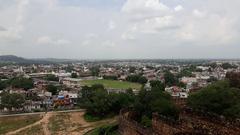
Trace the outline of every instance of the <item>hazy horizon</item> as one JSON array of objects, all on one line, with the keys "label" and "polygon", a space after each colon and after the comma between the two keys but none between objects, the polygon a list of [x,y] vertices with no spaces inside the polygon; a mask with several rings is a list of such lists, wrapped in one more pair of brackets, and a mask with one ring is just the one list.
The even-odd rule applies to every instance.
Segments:
[{"label": "hazy horizon", "polygon": [[0,0],[0,55],[14,55],[26,58],[45,58],[78,59],[240,59],[240,54],[239,52],[240,48],[239,44],[240,38],[240,17],[239,12],[240,0],[203,0],[199,1],[181,0],[86,0],[88,1],[79,0]]}]

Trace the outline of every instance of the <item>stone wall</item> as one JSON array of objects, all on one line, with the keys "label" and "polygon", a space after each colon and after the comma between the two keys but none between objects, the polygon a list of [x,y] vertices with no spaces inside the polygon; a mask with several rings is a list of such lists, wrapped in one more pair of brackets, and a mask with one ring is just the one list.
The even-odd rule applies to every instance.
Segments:
[{"label": "stone wall", "polygon": [[172,120],[168,118],[161,116],[157,114],[153,114],[152,124],[152,128],[145,128],[136,122],[132,120],[129,114],[129,111],[125,110],[124,111],[122,110],[119,117],[119,132],[123,135],[194,135],[240,135],[240,121],[231,121],[216,117],[206,113],[197,113],[190,110],[184,111],[180,114],[180,119],[177,121]]},{"label": "stone wall", "polygon": [[131,118],[129,115],[129,111],[127,110],[122,110],[120,111],[119,120],[119,131],[121,135],[151,135],[152,133],[151,129],[145,128],[140,125],[140,124],[133,120]]}]

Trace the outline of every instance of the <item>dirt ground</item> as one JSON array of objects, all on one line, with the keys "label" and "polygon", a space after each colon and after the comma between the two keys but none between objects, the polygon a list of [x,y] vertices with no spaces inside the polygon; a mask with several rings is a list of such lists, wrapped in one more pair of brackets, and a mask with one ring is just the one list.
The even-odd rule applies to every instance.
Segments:
[{"label": "dirt ground", "polygon": [[[108,119],[95,122],[86,122],[83,117],[84,113],[85,112],[72,112],[66,113],[54,112],[51,112],[44,114],[43,118],[35,123],[19,129],[11,132],[7,133],[7,135],[66,135],[83,135],[89,131],[93,129],[102,125],[109,124],[113,123],[117,121],[117,118]],[[37,128],[37,132],[33,130]]]}]

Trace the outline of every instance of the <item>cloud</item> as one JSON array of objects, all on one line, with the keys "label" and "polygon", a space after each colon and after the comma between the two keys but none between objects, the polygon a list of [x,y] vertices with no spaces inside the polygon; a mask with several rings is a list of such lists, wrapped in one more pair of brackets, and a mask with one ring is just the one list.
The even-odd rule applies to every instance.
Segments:
[{"label": "cloud", "polygon": [[102,46],[107,47],[115,47],[116,45],[116,43],[112,41],[108,40],[106,42],[105,40],[102,44]]},{"label": "cloud", "polygon": [[52,45],[66,45],[72,43],[70,41],[63,39],[51,39],[53,38],[46,36],[42,36],[44,37],[39,37],[36,42],[39,44]]},{"label": "cloud", "polygon": [[195,9],[193,12],[193,15],[200,18],[205,17],[206,13],[203,12],[198,10],[199,9]]},{"label": "cloud", "polygon": [[116,23],[115,22],[111,20],[108,25],[108,29],[111,30],[115,29],[116,27]]},{"label": "cloud", "polygon": [[158,12],[161,11],[165,11],[169,10],[169,8],[158,0],[127,0],[123,7],[122,6],[122,11],[128,13],[133,13],[140,12],[140,13],[156,11]]},{"label": "cloud", "polygon": [[7,29],[1,26],[0,27],[0,31],[6,31]]},{"label": "cloud", "polygon": [[[157,58],[166,57],[172,57],[191,56],[199,57],[203,54],[209,57],[214,56],[221,56],[219,52],[224,52],[223,56],[240,56],[237,51],[240,47],[236,47],[240,40],[240,16],[236,15],[239,11],[239,0],[234,0],[230,2],[227,0],[221,0],[221,4],[218,0],[185,1],[171,0],[125,0],[120,2],[116,2],[113,9],[110,4],[105,8],[105,2],[99,5],[92,1],[90,5],[85,6],[86,2],[76,2],[79,4],[74,4],[71,0],[64,2],[61,0],[7,0],[9,1],[0,0],[0,38],[0,48],[1,52],[12,52],[17,55],[32,57],[45,57],[49,56],[52,57],[99,58],[120,57],[129,58],[141,57],[136,53],[136,49],[140,53],[142,58],[147,57],[153,57]],[[207,51],[215,47],[218,52],[206,54]],[[55,49],[56,52],[47,51]],[[124,57],[121,52],[125,52]]]},{"label": "cloud", "polygon": [[180,5],[177,6],[173,9],[177,12],[182,11],[184,8]]}]

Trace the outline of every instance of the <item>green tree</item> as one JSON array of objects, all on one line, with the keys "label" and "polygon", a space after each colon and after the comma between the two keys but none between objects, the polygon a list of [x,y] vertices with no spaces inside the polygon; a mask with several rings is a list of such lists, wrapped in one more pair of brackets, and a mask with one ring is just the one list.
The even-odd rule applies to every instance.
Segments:
[{"label": "green tree", "polygon": [[71,76],[73,78],[77,78],[78,77],[77,73],[72,73]]},{"label": "green tree", "polygon": [[10,81],[11,86],[15,88],[22,88],[26,90],[33,88],[33,80],[31,79],[20,77],[14,77],[16,78],[12,78]]},{"label": "green tree", "polygon": [[178,79],[174,76],[175,75],[168,71],[166,72],[165,72],[164,76],[165,84],[168,86],[172,86],[177,84],[178,83]]},{"label": "green tree", "polygon": [[224,63],[220,66],[224,69],[236,68],[238,66],[233,65],[229,63]]},{"label": "green tree", "polygon": [[86,109],[87,110],[87,114],[90,115],[97,117],[103,118],[109,115],[118,114],[121,108],[125,108],[133,105],[135,99],[135,95],[133,94],[132,90],[129,89],[126,93],[118,93],[120,94],[114,93],[109,93],[104,89],[103,85],[95,85],[91,87],[85,86],[82,89],[82,98],[80,101],[80,106]]},{"label": "green tree", "polygon": [[[239,110],[240,96],[240,90],[236,88],[231,88],[228,82],[229,81],[219,81],[217,82],[212,84],[204,88],[198,92],[193,94],[189,96],[188,101],[188,105],[194,109],[203,110],[207,112],[210,112],[215,113],[220,115],[224,115],[230,117],[234,117],[238,116],[239,119],[239,112],[236,110]],[[231,111],[234,110],[236,111]]]},{"label": "green tree", "polygon": [[103,78],[103,79],[110,80],[117,80],[118,78],[118,77],[113,75],[109,76],[108,74],[108,76],[104,75]]},{"label": "green tree", "polygon": [[230,82],[230,86],[233,87],[240,88],[240,72],[228,72],[226,75],[226,77],[229,81]]},{"label": "green tree", "polygon": [[23,95],[14,93],[12,94],[5,92],[1,94],[1,106],[4,107],[8,108],[10,110],[13,108],[17,109],[22,108],[25,102],[24,96]]},{"label": "green tree", "polygon": [[59,81],[59,78],[57,76],[53,75],[47,75],[46,80],[51,81],[57,81],[55,82]]},{"label": "green tree", "polygon": [[58,87],[51,84],[46,86],[48,87],[46,88],[48,92],[51,92],[53,96],[54,95],[57,95],[58,93]]},{"label": "green tree", "polygon": [[[170,95],[164,92],[154,88],[153,87],[151,91],[141,90],[138,96],[137,97],[134,107],[134,110],[138,113],[139,117],[137,118],[142,118],[140,117],[145,116],[149,118],[152,118],[152,113],[156,112],[157,113],[161,115],[162,115],[176,119],[178,118],[179,111],[178,110],[172,101]],[[142,120],[137,120],[140,121]]]},{"label": "green tree", "polygon": [[134,73],[136,69],[135,67],[130,67],[129,70],[130,73]]},{"label": "green tree", "polygon": [[150,85],[152,88],[156,88],[162,91],[166,90],[165,89],[165,86],[164,85],[161,81],[157,80],[151,80],[150,83]]},{"label": "green tree", "polygon": [[6,88],[7,86],[7,81],[1,81],[0,79],[0,90],[2,90]]},{"label": "green tree", "polygon": [[139,75],[130,75],[128,76],[127,76],[126,80],[130,82],[132,82],[144,84],[148,81],[146,77]]},{"label": "green tree", "polygon": [[100,68],[99,66],[93,66],[95,67],[91,67],[90,69],[92,76],[99,76]]}]

